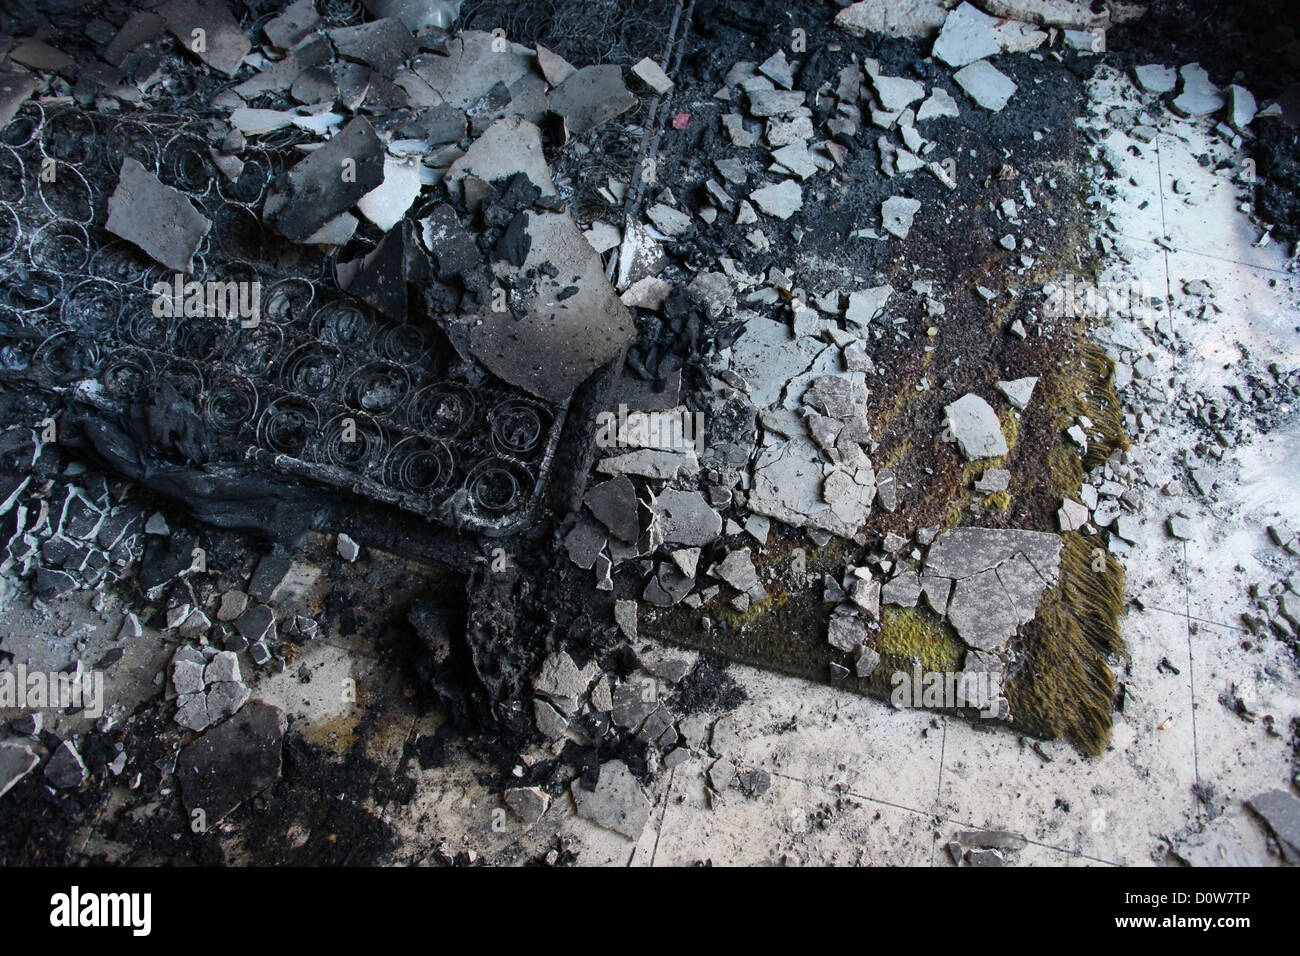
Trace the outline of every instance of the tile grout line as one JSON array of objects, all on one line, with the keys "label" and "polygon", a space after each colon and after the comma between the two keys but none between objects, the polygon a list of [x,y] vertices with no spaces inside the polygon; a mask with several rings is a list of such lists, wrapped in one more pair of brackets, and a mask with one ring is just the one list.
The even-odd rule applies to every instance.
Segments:
[{"label": "tile grout line", "polygon": [[1232,631],[1243,634],[1250,634],[1249,629],[1241,625],[1233,624],[1191,614],[1187,611],[1176,610],[1148,604],[1143,606],[1140,612],[1153,611],[1181,618],[1187,618],[1199,624],[1205,624],[1225,630]]},{"label": "tile grout line", "polygon": [[649,863],[649,867],[654,868],[659,844],[662,835],[667,813],[674,792],[676,769],[675,766],[670,772],[668,784],[665,789],[664,804],[657,829]]},{"label": "tile grout line", "polygon": [[1166,261],[1170,252],[1182,255],[1196,256],[1239,266],[1243,268],[1268,273],[1273,276],[1284,276],[1289,277],[1293,275],[1290,271],[1271,267],[1198,250],[1172,245],[1167,247],[1156,240],[1127,233],[1117,233],[1120,237],[1136,242],[1153,245],[1162,250],[1165,254]]},{"label": "tile grout line", "polygon": [[[1188,685],[1191,708],[1192,746],[1194,790],[1192,796],[1192,817],[1194,821],[1199,819],[1199,798],[1200,789],[1198,739],[1196,723],[1196,701],[1194,671],[1194,653],[1192,643],[1192,624],[1190,612],[1190,575],[1187,559],[1187,548],[1185,540],[1180,550],[1183,578],[1184,602],[1183,616],[1187,637],[1188,659]],[[1155,141],[1158,173],[1158,193],[1160,201],[1162,238],[1169,242],[1169,231],[1165,203],[1165,183],[1163,169],[1163,159],[1158,136]],[[1169,262],[1169,250],[1162,246],[1167,296],[1166,302],[1172,302],[1172,287]]]},{"label": "tile grout line", "polygon": [[1184,540],[1182,550],[1182,559],[1186,608],[1185,619],[1186,623],[1189,660],[1188,659],[1189,672],[1188,677],[1191,700],[1191,713],[1194,779],[1196,790],[1193,794],[1193,818],[1198,821],[1201,815],[1200,802],[1199,750],[1196,715],[1196,699],[1194,673],[1194,658],[1192,636],[1192,623],[1190,615],[1190,577],[1187,562],[1187,546]]},{"label": "tile grout line", "polygon": [[[968,821],[933,812],[928,813],[915,808],[870,796],[852,789],[837,790],[826,784],[810,781],[793,775],[769,771],[776,777],[839,796],[847,795],[856,799],[908,813],[914,816],[933,821],[954,824],[968,830],[981,831],[988,829]],[[1110,866],[1119,867],[1123,864],[1084,852],[1080,849],[1072,849],[1036,840],[1026,837],[1026,843],[1068,856],[1086,859]],[[932,841],[931,866],[935,865],[933,845],[938,842],[936,835]]]},{"label": "tile grout line", "polygon": [[[1166,215],[1164,192],[1165,188],[1161,148],[1158,135],[1154,141],[1157,163],[1157,193],[1159,201],[1161,221],[1161,238],[1168,242],[1168,225]],[[1169,249],[1162,247],[1162,256],[1164,268],[1166,287],[1166,308],[1172,299],[1172,289],[1169,264]]]},{"label": "tile grout line", "polygon": [[[941,804],[943,773],[946,751],[947,715],[941,717],[943,732],[941,738],[941,744],[936,789],[932,817],[938,817]],[[934,868],[938,839],[937,828],[932,837],[932,844],[930,858],[930,866]]]}]

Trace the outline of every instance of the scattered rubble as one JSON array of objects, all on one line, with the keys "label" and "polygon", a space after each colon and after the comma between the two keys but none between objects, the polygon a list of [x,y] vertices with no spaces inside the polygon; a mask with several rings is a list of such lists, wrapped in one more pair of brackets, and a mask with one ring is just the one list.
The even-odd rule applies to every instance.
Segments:
[{"label": "scattered rubble", "polygon": [[631,840],[639,838],[649,818],[650,805],[636,779],[622,761],[613,760],[600,764],[598,777],[593,787],[585,787],[583,781],[575,781],[571,790],[578,815],[601,826],[619,833]]}]

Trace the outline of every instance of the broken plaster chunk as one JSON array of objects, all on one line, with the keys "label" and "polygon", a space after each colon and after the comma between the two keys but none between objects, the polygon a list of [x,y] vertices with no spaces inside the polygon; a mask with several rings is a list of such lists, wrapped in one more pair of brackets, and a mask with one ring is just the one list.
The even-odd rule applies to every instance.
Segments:
[{"label": "broken plaster chunk", "polygon": [[696,577],[701,551],[700,547],[679,548],[670,553],[670,557],[684,575],[692,579]]},{"label": "broken plaster chunk", "polygon": [[705,546],[716,540],[722,532],[722,518],[707,502],[699,492],[668,489],[656,498],[651,509],[662,530],[664,543],[694,546]]},{"label": "broken plaster chunk", "polygon": [[620,631],[627,640],[634,642],[637,638],[637,622],[638,606],[636,601],[630,600],[616,600],[614,608],[615,621]]},{"label": "broken plaster chunk", "polygon": [[755,135],[744,128],[744,118],[738,114],[724,114],[721,119],[724,127],[733,145],[739,148],[748,148],[753,146],[755,141]]},{"label": "broken plaster chunk", "polygon": [[694,588],[694,577],[684,574],[675,563],[661,562],[655,575],[650,578],[643,593],[643,599],[652,606],[666,608],[675,606],[684,600]]},{"label": "broken plaster chunk", "polygon": [[647,276],[632,284],[621,296],[621,301],[630,308],[634,307],[645,309],[649,311],[661,311],[665,302],[672,291],[673,287],[668,281],[652,276]]},{"label": "broken plaster chunk", "polygon": [[1009,470],[1005,469],[993,468],[984,472],[975,484],[975,489],[982,494],[995,494],[1006,491],[1009,486],[1011,474]]},{"label": "broken plaster chunk", "polygon": [[871,32],[893,37],[931,37],[942,27],[949,13],[939,0],[858,0],[837,13],[834,24],[837,28],[853,36],[862,37]]},{"label": "broken plaster chunk", "polygon": [[668,236],[677,237],[682,236],[693,228],[690,216],[662,203],[657,203],[646,209],[646,215],[658,230]]},{"label": "broken plaster chunk", "polygon": [[538,787],[527,787],[525,788],[512,788],[504,794],[503,799],[509,809],[527,825],[532,826],[543,816],[550,804],[550,797]]},{"label": "broken plaster chunk", "polygon": [[1137,65],[1134,72],[1138,85],[1143,91],[1159,95],[1172,92],[1177,84],[1177,73],[1174,68],[1160,64]]},{"label": "broken plaster chunk", "polygon": [[763,213],[782,220],[787,220],[803,206],[802,188],[793,180],[786,180],[778,184],[769,185],[756,190],[750,194],[749,198]]},{"label": "broken plaster chunk", "polygon": [[207,716],[210,724],[216,724],[237,713],[250,698],[251,692],[246,686],[237,681],[225,681],[212,684],[206,695]]},{"label": "broken plaster chunk", "polygon": [[1245,130],[1254,119],[1258,111],[1258,105],[1254,96],[1248,90],[1238,85],[1234,84],[1229,87],[1229,118],[1232,125],[1239,130]]},{"label": "broken plaster chunk", "polygon": [[167,27],[179,41],[182,47],[195,55],[206,64],[232,78],[253,46],[226,5],[216,0],[201,2],[197,0],[170,0],[155,10],[166,21]]},{"label": "broken plaster chunk", "polygon": [[8,59],[15,63],[43,73],[65,72],[76,66],[73,58],[56,48],[35,38],[28,38],[20,41],[7,51]]},{"label": "broken plaster chunk", "polygon": [[779,87],[787,90],[792,89],[794,82],[793,68],[787,59],[784,50],[779,50],[758,66],[758,72],[765,76]]},{"label": "broken plaster chunk", "polygon": [[[775,162],[786,169],[801,180],[805,180],[816,174],[819,168],[805,142],[799,141],[772,151],[772,157]],[[757,194],[751,194],[750,198],[760,202],[755,198]],[[788,218],[788,215],[781,215],[782,219]]]},{"label": "broken plaster chunk", "polygon": [[591,672],[580,670],[569,655],[562,651],[557,651],[547,657],[532,681],[534,691],[549,699],[559,712],[567,716],[575,711],[590,682]]},{"label": "broken plaster chunk", "polygon": [[1000,47],[994,30],[999,21],[964,1],[956,9],[949,13],[932,48],[932,56],[953,67],[962,67],[1000,52]]},{"label": "broken plaster chunk", "polygon": [[383,177],[381,184],[360,198],[356,204],[362,214],[383,232],[389,232],[403,217],[421,191],[420,171],[421,167],[418,156],[402,159],[387,155],[384,160]]},{"label": "broken plaster chunk", "polygon": [[1208,74],[1198,63],[1184,65],[1180,70],[1182,82],[1182,91],[1172,102],[1172,108],[1179,114],[1189,117],[1198,117],[1216,113],[1226,105],[1226,100],[1219,88],[1210,81]]},{"label": "broken plaster chunk", "polygon": [[25,744],[6,742],[0,744],[0,798],[38,765],[40,759],[32,749]]},{"label": "broken plaster chunk", "polygon": [[899,77],[877,76],[870,77],[878,99],[884,109],[891,112],[902,111],[925,95],[925,87],[920,82]]},{"label": "broken plaster chunk", "polygon": [[668,92],[673,88],[674,84],[661,67],[648,56],[637,62],[630,71],[657,94],[662,95]]},{"label": "broken plaster chunk", "polygon": [[518,116],[511,116],[497,120],[478,138],[465,154],[454,162],[449,168],[444,181],[453,195],[458,195],[463,180],[470,175],[489,183],[510,178],[521,171],[546,196],[554,195],[556,191],[543,151],[540,130],[536,125]]},{"label": "broken plaster chunk", "polygon": [[44,772],[45,780],[56,789],[68,789],[79,787],[85,780],[88,774],[84,761],[71,740],[64,740],[57,748],[47,763]]},{"label": "broken plaster chunk", "polygon": [[538,64],[548,84],[552,87],[557,87],[578,70],[564,58],[539,43],[536,50]]},{"label": "broken plaster chunk", "polygon": [[597,464],[597,471],[602,474],[613,475],[626,475],[665,480],[671,480],[678,477],[689,477],[699,473],[701,463],[692,449],[681,453],[648,449],[643,449],[622,455],[603,459]]},{"label": "broken plaster chunk", "polygon": [[595,572],[597,590],[609,592],[614,590],[614,585],[612,577],[613,561],[602,552],[597,554],[594,568]]},{"label": "broken plaster chunk", "polygon": [[915,607],[921,595],[921,585],[919,575],[914,571],[905,571],[886,582],[882,588],[881,599],[882,604],[906,607]]},{"label": "broken plaster chunk", "polygon": [[1082,504],[1071,499],[1064,499],[1058,513],[1058,521],[1062,532],[1078,531],[1084,527],[1090,518],[1090,513],[1088,508]]},{"label": "broken plaster chunk", "polygon": [[320,22],[320,17],[315,8],[315,0],[296,0],[264,25],[263,30],[272,45],[284,50],[291,49],[307,36]]},{"label": "broken plaster chunk", "polygon": [[355,562],[360,554],[360,545],[347,534],[341,533],[337,535],[336,544],[336,549],[340,558],[349,563]]},{"label": "broken plaster chunk", "polygon": [[382,18],[353,26],[333,28],[328,31],[328,36],[341,57],[363,63],[385,77],[391,77],[399,66],[416,52],[416,44],[408,29],[398,20],[393,18]]},{"label": "broken plaster chunk", "polygon": [[622,241],[622,232],[615,226],[604,222],[596,221],[585,234],[589,243],[598,254],[602,254],[618,247]]},{"label": "broken plaster chunk", "polygon": [[845,320],[859,326],[866,326],[882,312],[893,292],[892,286],[884,285],[856,292],[850,293],[848,307],[845,313]]},{"label": "broken plaster chunk", "polygon": [[989,569],[967,578],[956,581],[948,610],[948,617],[961,638],[968,646],[984,650],[992,650],[1002,645],[1014,635],[1019,626],[1027,621],[1022,619],[1005,593],[997,570]]},{"label": "broken plaster chunk", "polygon": [[286,724],[285,714],[274,706],[258,701],[243,707],[235,717],[211,730],[181,750],[176,767],[185,806],[191,812],[202,809],[210,826],[217,823],[242,803],[271,786],[280,777],[282,747]]},{"label": "broken plaster chunk", "polygon": [[570,787],[577,813],[581,817],[635,841],[639,838],[649,818],[650,806],[639,783],[622,760],[611,760],[601,765],[595,788],[588,790],[579,779]]},{"label": "broken plaster chunk", "polygon": [[259,136],[289,126],[297,114],[287,111],[242,107],[230,113],[230,123],[234,129],[248,136]]},{"label": "broken plaster chunk", "polygon": [[925,561],[925,574],[961,579],[1005,563],[1018,554],[1024,554],[1049,584],[1054,582],[1060,559],[1062,540],[1058,534],[1014,529],[991,529],[960,526],[941,533],[933,542]]},{"label": "broken plaster chunk", "polygon": [[1089,3],[1084,0],[983,0],[981,5],[991,14],[997,17],[1025,22],[1041,26],[1050,26],[1080,30],[1105,24],[1112,15],[1117,23],[1132,17],[1132,10],[1127,17],[1121,17],[1118,9],[1123,5],[1113,4],[1114,12],[1094,13]]},{"label": "broken plaster chunk", "polygon": [[1028,377],[1010,381],[999,381],[996,386],[1007,398],[1010,403],[1018,410],[1023,410],[1027,408],[1038,381],[1038,377]]},{"label": "broken plaster chunk", "polygon": [[769,595],[759,580],[749,547],[730,552],[723,561],[709,569],[710,574],[749,596],[753,601],[764,601]]},{"label": "broken plaster chunk", "polygon": [[941,617],[946,616],[953,584],[952,579],[938,575],[928,574],[923,574],[919,577],[923,596],[930,608]]},{"label": "broken plaster chunk", "polygon": [[117,186],[108,203],[107,230],[136,245],[157,261],[176,272],[189,274],[193,269],[193,256],[212,225],[181,192],[164,184],[134,158],[123,159]]},{"label": "broken plaster chunk", "polygon": [[848,589],[849,598],[866,616],[870,621],[880,621],[881,596],[882,590],[880,581],[872,576],[867,577],[856,577],[852,580]]},{"label": "broken plaster chunk", "polygon": [[934,87],[931,91],[930,95],[919,107],[916,114],[916,121],[920,122],[942,117],[960,117],[960,110],[956,101],[946,89],[939,87]]},{"label": "broken plaster chunk", "polygon": [[1272,789],[1247,800],[1247,805],[1265,822],[1276,837],[1283,851],[1283,855],[1292,865],[1300,861],[1300,800],[1285,790]]},{"label": "broken plaster chunk", "polygon": [[273,188],[264,206],[264,217],[289,239],[305,241],[331,220],[348,209],[382,182],[384,174],[384,154],[382,144],[367,119],[358,118],[288,171]]},{"label": "broken plaster chunk", "polygon": [[1006,454],[1009,450],[996,412],[981,398],[971,392],[945,407],[946,418],[950,434],[968,460],[998,457]]},{"label": "broken plaster chunk", "polygon": [[585,570],[592,569],[598,556],[605,546],[607,537],[604,527],[584,514],[579,516],[577,523],[564,539],[564,546],[571,561],[577,566]]},{"label": "broken plaster chunk", "polygon": [[919,211],[921,204],[919,200],[898,196],[894,196],[884,201],[881,206],[882,224],[884,229],[893,235],[901,239],[906,239],[912,227],[915,215]]},{"label": "broken plaster chunk", "polygon": [[550,110],[563,119],[568,136],[580,136],[611,120],[637,105],[638,100],[625,86],[621,67],[610,64],[584,67],[565,79],[550,95]]},{"label": "broken plaster chunk", "polygon": [[207,664],[203,671],[203,681],[208,684],[227,682],[242,683],[237,654],[227,651],[217,653]]},{"label": "broken plaster chunk", "polygon": [[275,622],[274,611],[267,605],[255,605],[250,607],[234,622],[236,629],[250,644],[269,639],[274,635]]},{"label": "broken plaster chunk", "polygon": [[[564,402],[590,375],[619,353],[636,331],[629,311],[606,278],[602,262],[568,213],[522,212],[530,247],[522,266],[499,261],[494,267],[502,280],[533,274],[532,290],[515,311],[497,312],[488,301],[481,303],[477,313],[460,318],[470,325],[464,334],[470,354],[498,376],[536,396],[558,404]],[[542,266],[549,263],[557,275],[538,275]],[[562,298],[561,293],[574,286],[579,294]]]},{"label": "broken plaster chunk", "polygon": [[205,691],[204,668],[203,663],[190,660],[180,659],[179,655],[173,660],[171,678],[172,685],[178,696],[183,697],[193,694],[200,694]]},{"label": "broken plaster chunk", "polygon": [[750,114],[759,118],[789,115],[803,107],[806,95],[803,91],[756,90],[749,93]]},{"label": "broken plaster chunk", "polygon": [[865,483],[854,482],[830,508],[823,499],[824,481],[823,454],[811,440],[803,437],[767,445],[762,449],[754,471],[754,483],[748,502],[750,511],[784,522],[792,527],[810,527],[851,539],[868,516],[875,496],[874,474],[869,469],[861,469],[870,480]]},{"label": "broken plaster chunk", "polygon": [[668,262],[661,244],[651,233],[651,229],[643,223],[629,219],[625,227],[622,244],[619,251],[617,289],[625,291],[644,278],[657,276]]},{"label": "broken plaster chunk", "polygon": [[593,515],[618,539],[629,542],[636,541],[640,533],[638,513],[638,502],[632,482],[625,476],[619,476],[589,488],[585,496],[584,502]]},{"label": "broken plaster chunk", "polygon": [[995,112],[1002,111],[1017,90],[1016,84],[985,60],[979,60],[959,70],[954,74],[953,78],[976,104],[985,109]]},{"label": "broken plaster chunk", "polygon": [[567,720],[549,703],[539,698],[533,700],[534,722],[539,732],[549,740],[561,740],[567,737],[569,724]]},{"label": "broken plaster chunk", "polygon": [[[807,152],[807,141],[813,137],[815,132],[811,119],[807,117],[798,117],[787,121],[774,118],[767,123],[766,136],[768,146],[773,149],[795,145],[804,146],[803,152]],[[809,156],[807,162],[813,162],[813,157]]]},{"label": "broken plaster chunk", "polygon": [[734,310],[736,305],[735,291],[729,279],[721,273],[709,271],[700,271],[687,287],[690,296],[693,301],[703,307],[711,319],[719,319],[725,314]]},{"label": "broken plaster chunk", "polygon": [[827,641],[833,647],[845,653],[850,653],[867,641],[870,635],[865,625],[849,605],[842,605],[832,613],[828,624]]},{"label": "broken plaster chunk", "polygon": [[874,672],[881,662],[882,658],[879,652],[864,644],[859,646],[853,651],[854,667],[854,673],[859,679],[868,677]]}]

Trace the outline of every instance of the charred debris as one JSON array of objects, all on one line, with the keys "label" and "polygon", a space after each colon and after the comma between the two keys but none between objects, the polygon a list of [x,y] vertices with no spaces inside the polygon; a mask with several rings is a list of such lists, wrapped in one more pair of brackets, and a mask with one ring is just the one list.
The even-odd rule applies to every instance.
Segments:
[{"label": "charred debris", "polygon": [[[1142,4],[1044,2],[795,4],[653,3],[603,19],[592,2],[529,17],[492,3],[299,0],[282,9],[254,2],[173,0],[56,16],[42,32],[11,23],[0,78],[1,606],[89,589],[123,607],[118,649],[93,665],[110,669],[148,627],[174,646],[154,697],[65,740],[29,726],[0,758],[0,791],[37,774],[58,792],[121,778],[223,816],[277,788],[293,727],[256,693],[257,677],[290,667],[299,648],[368,615],[383,615],[393,658],[446,721],[407,745],[409,759],[435,765],[465,746],[483,758],[507,807],[529,823],[569,793],[578,814],[635,840],[650,812],[640,781],[705,751],[712,794],[762,795],[766,774],[735,759],[724,713],[739,697],[723,659],[746,662],[890,699],[897,676],[955,675],[956,693],[917,702],[1100,751],[1115,703],[1124,556],[1140,498],[1110,356],[1087,339],[1084,321],[1047,312],[1025,289],[1071,267],[1093,224],[1080,217],[1081,85],[1099,65],[1095,36],[1142,16]],[[1217,114],[1225,138],[1280,119],[1292,101],[1262,102],[1194,65],[1140,64],[1137,81],[1182,113]],[[420,562],[453,582],[435,593],[309,606],[286,599],[299,561],[329,562],[331,581],[361,574],[372,593],[388,586],[377,553]],[[141,745],[135,721],[169,736],[171,751]]]}]

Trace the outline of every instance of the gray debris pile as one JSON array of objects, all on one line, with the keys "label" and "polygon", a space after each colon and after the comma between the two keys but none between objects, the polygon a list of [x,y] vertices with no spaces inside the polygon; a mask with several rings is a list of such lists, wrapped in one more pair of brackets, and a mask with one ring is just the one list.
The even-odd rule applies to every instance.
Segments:
[{"label": "gray debris pile", "polygon": [[[742,768],[734,722],[730,716],[682,715],[669,707],[675,691],[696,667],[696,655],[641,641],[636,636],[638,608],[636,601],[617,601],[616,623],[640,666],[624,676],[601,670],[593,660],[580,669],[566,652],[550,653],[532,676],[533,720],[548,745],[530,761],[561,754],[570,743],[588,747],[610,734],[644,745],[645,768],[648,773],[690,765],[702,775],[711,800],[717,802],[731,788],[749,798],[761,797],[770,787],[770,776],[760,769]],[[647,823],[648,804],[640,782],[622,759],[603,761],[597,779],[575,779],[568,790],[577,815],[635,841]],[[501,796],[507,807],[531,827],[556,804],[552,795],[534,786],[507,789]],[[717,572],[733,579],[739,589],[754,569],[740,567],[749,559],[746,551],[743,560]]]},{"label": "gray debris pile", "polygon": [[[131,502],[126,484],[112,484],[63,458],[53,440],[46,442],[31,428],[11,427],[0,434],[0,543],[0,613],[18,593],[18,582],[25,582],[38,600],[48,601],[71,590],[96,589],[117,580],[142,553],[146,538],[146,512]],[[51,420],[46,426],[51,440],[57,425]]]},{"label": "gray debris pile", "polygon": [[946,616],[966,644],[977,651],[996,651],[1017,633],[1018,629],[1034,618],[1040,596],[1058,580],[1062,540],[1059,535],[1042,532],[961,527],[942,532],[931,545],[923,564],[920,585],[935,612]]},{"label": "gray debris pile", "polygon": [[242,681],[237,654],[229,651],[219,651],[209,648],[201,650],[186,645],[177,651],[171,662],[169,697],[174,692],[177,708],[175,719],[177,723],[189,730],[202,731],[237,713],[250,697],[250,691]]},{"label": "gray debris pile", "polygon": [[[769,249],[763,217],[788,221],[802,209],[804,193],[844,165],[855,134],[874,126],[884,175],[897,178],[924,169],[952,189],[957,185],[921,128],[930,121],[962,116],[959,88],[978,106],[1001,111],[1016,87],[986,60],[992,56],[1033,50],[1059,38],[1058,28],[1103,25],[1104,17],[1021,8],[1019,20],[990,16],[965,2],[948,11],[915,4],[896,12],[861,3],[842,11],[837,23],[848,31],[935,36],[934,57],[955,70],[952,85],[890,75],[873,59],[846,67],[814,91],[796,87],[801,64],[783,52],[732,65],[715,97],[725,104],[720,128],[734,155],[714,161],[702,181],[663,186],[650,178],[642,219],[592,228],[602,247],[617,251],[617,284],[625,306],[669,316],[681,292],[714,316],[735,320],[740,335],[713,360],[702,445],[629,440],[631,434],[661,434],[663,424],[689,416],[678,382],[620,417],[618,451],[598,461],[596,472],[607,479],[591,488],[581,516],[564,530],[564,545],[572,562],[594,573],[598,589],[614,590],[613,573],[626,564],[642,575],[641,601],[650,608],[703,607],[719,600],[744,613],[767,597],[762,558],[769,526],[754,534],[749,523],[757,518],[804,530],[818,546],[835,536],[865,544],[860,531],[876,507],[892,512],[898,497],[893,475],[872,464],[875,443],[866,407],[873,372],[872,343],[891,333],[893,309],[919,299],[933,320],[946,309],[931,283],[919,280],[903,292],[886,284],[805,294],[801,277],[773,265],[765,276],[748,274],[740,255]],[[874,647],[882,602],[915,607],[923,593],[946,617],[951,592],[958,590],[954,621],[971,647],[972,671],[1003,670],[995,653],[1034,615],[1038,598],[1056,572],[1061,539],[1048,534],[1056,550],[1022,544],[1004,554],[993,541],[973,544],[972,569],[946,573],[922,568],[922,551],[900,558],[901,541],[876,568],[850,568],[826,589],[838,592],[828,624],[828,642],[846,656],[835,674],[869,676],[880,659]],[[969,460],[994,460],[1008,453],[1002,418],[984,397],[971,394],[948,406],[948,436]],[[748,249],[681,271],[664,252],[669,246],[732,224],[742,226]],[[858,230],[856,237],[905,239],[924,213],[919,200],[897,194],[881,204],[879,229]],[[1031,377],[998,385],[1012,416],[1029,408],[1038,379]],[[975,488],[990,496],[1007,490],[1010,473],[991,461]],[[1038,204],[1026,181],[1023,204],[1004,202],[997,214],[1014,227]],[[1034,267],[1029,241],[1009,235],[1003,245],[1017,254],[1022,272]],[[992,597],[998,613],[977,622],[979,603]],[[610,181],[608,201],[623,198],[629,185]],[[1078,422],[1078,445],[1085,448],[1091,422]],[[723,557],[701,564],[701,552],[720,547]],[[1010,331],[1023,339],[1029,332],[1018,320]]]}]

